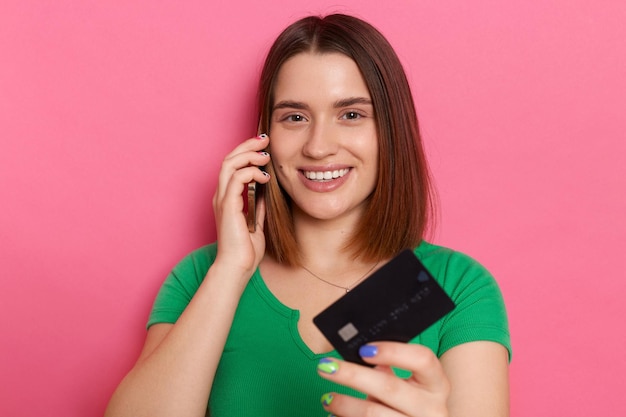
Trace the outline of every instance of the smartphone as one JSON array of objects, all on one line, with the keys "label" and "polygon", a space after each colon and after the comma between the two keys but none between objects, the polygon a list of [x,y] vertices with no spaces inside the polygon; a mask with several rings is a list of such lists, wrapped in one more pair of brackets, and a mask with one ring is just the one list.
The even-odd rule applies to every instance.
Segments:
[{"label": "smartphone", "polygon": [[253,181],[247,184],[247,210],[246,214],[247,224],[248,228],[251,233],[254,233],[256,229],[256,225],[257,221],[256,216],[256,196],[257,182]]},{"label": "smartphone", "polygon": [[359,347],[374,341],[393,341],[408,342],[455,308],[454,303],[411,250],[406,249],[314,318],[314,323],[345,360],[371,366],[363,361],[359,354]]}]

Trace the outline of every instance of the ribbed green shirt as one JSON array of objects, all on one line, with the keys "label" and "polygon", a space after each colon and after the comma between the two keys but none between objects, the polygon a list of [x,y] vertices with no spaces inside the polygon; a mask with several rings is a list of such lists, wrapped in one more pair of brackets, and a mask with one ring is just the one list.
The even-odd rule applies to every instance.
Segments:
[{"label": "ribbed green shirt", "polygon": [[[359,393],[321,378],[317,375],[316,366],[321,357],[340,357],[336,351],[315,355],[301,339],[297,327],[299,312],[284,305],[270,292],[257,269],[243,293],[216,373],[208,405],[212,417],[233,417],[328,416],[320,404],[320,397],[327,392],[338,392],[364,397]],[[457,305],[454,310],[410,342],[427,346],[440,356],[449,349],[459,344],[472,341],[492,341],[502,344],[511,352],[507,318],[501,293],[493,277],[478,263],[464,254],[424,242],[414,252]],[[157,296],[147,326],[157,323],[175,323],[199,287],[216,255],[217,245],[213,244],[201,248],[187,255],[169,274]],[[409,372],[397,370],[399,376],[408,378]]]}]

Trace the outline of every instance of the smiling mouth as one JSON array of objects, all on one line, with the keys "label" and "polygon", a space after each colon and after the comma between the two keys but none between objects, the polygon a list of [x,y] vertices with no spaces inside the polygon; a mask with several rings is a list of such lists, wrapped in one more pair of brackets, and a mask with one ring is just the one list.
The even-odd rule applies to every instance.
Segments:
[{"label": "smiling mouth", "polygon": [[338,178],[342,177],[347,174],[351,170],[348,168],[344,168],[346,169],[341,169],[329,171],[303,171],[303,175],[308,179],[312,181],[324,182],[331,181]]}]

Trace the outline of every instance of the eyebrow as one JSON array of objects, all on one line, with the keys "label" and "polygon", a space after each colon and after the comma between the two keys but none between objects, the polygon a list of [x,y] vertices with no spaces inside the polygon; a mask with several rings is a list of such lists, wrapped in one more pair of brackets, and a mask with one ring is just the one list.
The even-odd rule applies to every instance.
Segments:
[{"label": "eyebrow", "polygon": [[293,109],[303,110],[308,109],[308,105],[302,102],[292,101],[288,100],[284,100],[274,105],[272,110],[274,111],[280,109],[288,108]]},{"label": "eyebrow", "polygon": [[[341,108],[348,107],[359,104],[364,105],[372,105],[371,99],[364,97],[350,97],[343,99],[337,100],[333,105],[334,108]],[[274,111],[280,109],[288,108],[292,109],[305,110],[310,108],[306,103],[302,102],[288,100],[284,100],[275,104],[272,110]]]},{"label": "eyebrow", "polygon": [[372,103],[371,99],[363,97],[352,97],[348,98],[339,100],[334,103],[334,108],[339,108],[348,107],[359,104],[364,105],[372,105]]}]

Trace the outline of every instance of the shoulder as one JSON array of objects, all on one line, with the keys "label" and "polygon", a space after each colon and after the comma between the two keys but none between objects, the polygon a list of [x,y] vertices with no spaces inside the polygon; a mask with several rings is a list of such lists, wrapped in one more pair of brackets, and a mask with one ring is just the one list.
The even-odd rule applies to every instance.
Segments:
[{"label": "shoulder", "polygon": [[448,286],[453,285],[463,278],[483,279],[489,281],[493,281],[493,277],[489,271],[481,264],[478,261],[464,253],[445,247],[436,245],[423,241],[419,246],[414,249],[415,254],[434,277],[443,285]]},{"label": "shoulder", "polygon": [[197,261],[206,261],[213,262],[217,254],[217,242],[213,242],[213,243],[202,246],[193,250],[186,255],[182,260],[191,259]]},{"label": "shoulder", "polygon": [[189,299],[193,296],[205,277],[208,270],[214,261],[217,253],[217,244],[213,243],[196,249],[190,252],[179,261],[170,272],[162,286],[161,294],[167,294],[171,292],[181,292]]},{"label": "shoulder", "polygon": [[205,245],[190,252],[184,257],[183,257],[173,269],[171,273],[176,275],[181,274],[186,276],[197,275],[201,276],[203,278],[215,259],[217,254],[217,243],[211,243],[213,244]]},{"label": "shoulder", "polygon": [[155,299],[148,323],[148,327],[157,323],[174,323],[189,303],[204,279],[209,268],[215,259],[217,251],[217,244],[213,244],[204,246],[190,252],[177,263],[167,276],[160,289]]},{"label": "shoulder", "polygon": [[424,242],[413,251],[435,279],[454,301],[456,305],[455,309],[442,320],[440,333],[441,337],[438,349],[439,356],[452,347],[465,342],[482,340],[498,342],[503,345],[511,352],[507,315],[501,291],[496,281],[489,271],[473,258],[463,253],[447,248]]}]

